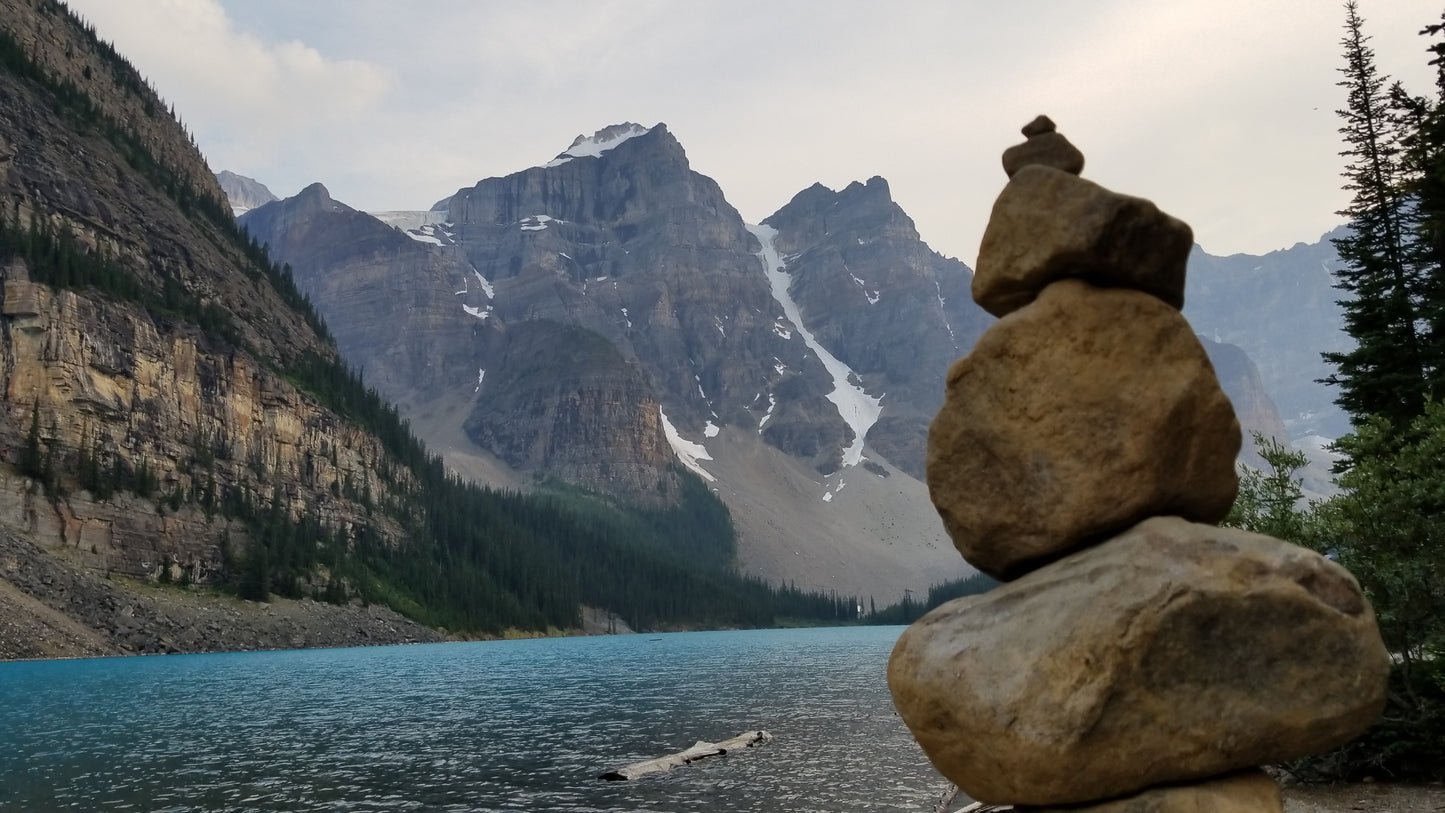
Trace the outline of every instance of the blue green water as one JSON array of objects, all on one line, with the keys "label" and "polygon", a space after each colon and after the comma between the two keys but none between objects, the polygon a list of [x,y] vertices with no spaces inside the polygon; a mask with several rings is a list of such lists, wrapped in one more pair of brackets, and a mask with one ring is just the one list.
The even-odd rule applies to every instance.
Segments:
[{"label": "blue green water", "polygon": [[[932,769],[892,709],[884,678],[887,657],[901,627],[686,633],[366,648],[12,663],[0,664],[0,810],[287,811],[340,810],[571,811],[927,811],[948,784]],[[623,765],[761,727],[777,738],[760,748],[630,782],[601,782],[597,775]]]}]

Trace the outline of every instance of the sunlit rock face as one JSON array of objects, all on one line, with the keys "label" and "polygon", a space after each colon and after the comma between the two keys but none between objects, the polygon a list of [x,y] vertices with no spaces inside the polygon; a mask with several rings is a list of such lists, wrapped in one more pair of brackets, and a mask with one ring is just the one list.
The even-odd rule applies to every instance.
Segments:
[{"label": "sunlit rock face", "polygon": [[1238,489],[1234,461],[1240,445],[1239,425],[1199,342],[1180,313],[1151,296],[1126,289],[1101,289],[1075,279],[1052,283],[1033,303],[996,323],[969,355],[950,368],[946,401],[932,427],[928,463],[930,491],[956,546],[970,563],[999,578],[1009,578],[1153,515],[1176,515],[1212,523],[1225,517]]},{"label": "sunlit rock face", "polygon": [[[123,576],[213,582],[250,544],[243,525],[199,506],[208,498],[214,508],[223,495],[259,505],[280,494],[280,509],[340,529],[367,517],[363,506],[331,490],[343,480],[382,498],[398,487],[378,476],[385,455],[378,439],[331,411],[281,371],[312,355],[330,360],[335,351],[235,242],[222,190],[186,132],[155,93],[74,17],[55,4],[0,0],[0,25],[48,79],[44,82],[0,70],[0,209],[9,223],[46,224],[80,255],[93,249],[119,293],[96,285],[56,286],[18,257],[0,267],[0,384],[4,393],[0,432],[0,523],[44,547],[67,547],[66,561],[81,569]],[[149,475],[154,490],[145,498],[125,489],[103,496],[77,486],[86,468],[96,473]],[[22,473],[27,447],[41,448],[56,482],[48,488]],[[51,89],[66,82],[84,97],[85,119],[69,113]],[[119,145],[101,121],[124,123]],[[377,522],[383,536],[398,529]]]}]

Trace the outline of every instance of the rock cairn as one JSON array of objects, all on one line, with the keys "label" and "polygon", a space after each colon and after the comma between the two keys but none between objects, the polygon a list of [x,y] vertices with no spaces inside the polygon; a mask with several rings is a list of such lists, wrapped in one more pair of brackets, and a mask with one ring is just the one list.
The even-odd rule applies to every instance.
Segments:
[{"label": "rock cairn", "polygon": [[1267,536],[1217,526],[1236,497],[1240,427],[1197,338],[1180,312],[1191,229],[1145,200],[1117,194],[1081,178],[1082,155],[1042,116],[1023,129],[1028,141],[1003,155],[1010,180],[992,210],[973,281],[973,298],[1000,319],[948,373],[945,400],[929,434],[927,474],[931,495],[959,552],[978,569],[1007,582],[988,594],[948,602],[905,631],[890,659],[888,680],[898,711],[935,766],[975,800],[1033,810],[1160,811],[1281,811],[1278,787],[1255,767],[1325,750],[1360,734],[1382,711],[1389,663],[1370,608],[1351,574],[1322,555]]}]

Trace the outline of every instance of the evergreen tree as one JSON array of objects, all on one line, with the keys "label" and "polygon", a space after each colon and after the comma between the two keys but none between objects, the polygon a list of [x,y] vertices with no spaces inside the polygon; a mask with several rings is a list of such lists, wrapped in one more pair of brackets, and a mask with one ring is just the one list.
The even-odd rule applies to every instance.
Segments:
[{"label": "evergreen tree", "polygon": [[1338,213],[1348,218],[1349,234],[1333,241],[1342,261],[1335,285],[1347,295],[1342,302],[1346,330],[1357,342],[1352,350],[1323,354],[1338,369],[1324,380],[1339,387],[1337,403],[1357,422],[1372,414],[1404,424],[1423,410],[1427,379],[1417,305],[1421,282],[1411,259],[1404,155],[1405,119],[1391,103],[1384,76],[1378,73],[1355,1],[1346,2],[1345,68],[1339,85],[1347,89],[1347,106],[1338,112],[1344,121],[1340,129],[1346,145],[1345,188],[1355,195],[1349,207]]},{"label": "evergreen tree", "polygon": [[41,447],[38,402],[33,406],[30,426],[26,439],[25,449],[22,464],[22,473],[33,478],[39,478],[42,472],[42,463],[43,453]]},{"label": "evergreen tree", "polygon": [[[1385,79],[1377,74],[1354,0],[1347,3],[1344,82],[1349,97],[1341,131],[1348,146],[1345,188],[1353,192],[1348,238],[1335,241],[1343,264],[1336,286],[1351,296],[1343,301],[1346,331],[1358,342],[1355,350],[1325,355],[1338,369],[1326,381],[1341,387],[1337,402],[1351,417],[1354,432],[1338,441],[1341,495],[1298,516],[1288,505],[1295,459],[1270,460],[1276,475],[1244,480],[1236,516],[1283,531],[1306,529],[1320,551],[1333,555],[1355,574],[1374,608],[1393,665],[1385,718],[1361,738],[1322,758],[1328,773],[1349,777],[1382,770],[1395,776],[1438,777],[1445,768],[1445,553],[1445,471],[1445,407],[1438,399],[1445,395],[1445,289],[1445,126],[1440,99],[1445,99],[1445,78],[1439,71],[1445,47],[1436,43],[1437,100],[1411,97],[1398,84],[1385,93]],[[1438,37],[1443,28],[1432,25],[1420,33]]]}]

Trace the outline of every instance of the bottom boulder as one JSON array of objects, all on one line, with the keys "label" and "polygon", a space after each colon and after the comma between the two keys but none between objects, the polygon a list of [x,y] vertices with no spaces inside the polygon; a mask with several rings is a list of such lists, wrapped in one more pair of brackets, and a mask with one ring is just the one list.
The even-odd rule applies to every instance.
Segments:
[{"label": "bottom boulder", "polygon": [[1063,807],[1015,807],[1016,813],[1135,813],[1282,813],[1282,799],[1279,785],[1261,770],[1256,769],[1190,785],[1182,785],[1148,789],[1132,796],[1098,803]]},{"label": "bottom boulder", "polygon": [[954,600],[927,614],[902,634],[890,659],[888,680],[897,710],[935,766],[974,799],[995,804],[1061,805],[1115,798],[1157,785],[1193,781],[1326,750],[1362,732],[1383,709],[1389,662],[1371,610],[1349,572],[1314,552],[1261,535],[1160,516],[1146,521],[1113,539],[1050,564],[983,595]]}]

